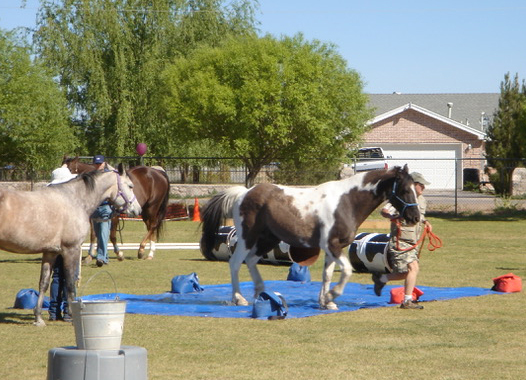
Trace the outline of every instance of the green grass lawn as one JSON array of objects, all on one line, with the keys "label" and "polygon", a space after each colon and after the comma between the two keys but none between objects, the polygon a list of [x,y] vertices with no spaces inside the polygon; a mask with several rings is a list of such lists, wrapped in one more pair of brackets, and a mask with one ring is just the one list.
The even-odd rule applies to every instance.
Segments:
[{"label": "green grass lawn", "polygon": [[[122,344],[145,347],[148,352],[149,379],[315,379],[319,377],[338,379],[520,379],[526,372],[526,298],[523,292],[426,303],[423,311],[392,308],[367,309],[323,316],[277,321],[136,315],[126,315]],[[520,216],[504,217],[475,215],[464,218],[431,216],[435,233],[443,240],[444,247],[432,253],[423,250],[418,284],[430,286],[470,286],[491,288],[493,278],[511,271],[526,280],[526,219]],[[47,351],[54,347],[76,345],[72,324],[49,322],[46,328],[33,327],[33,311],[12,309],[16,294],[21,288],[38,288],[40,255],[22,255],[0,252],[0,270],[3,287],[0,297],[0,334],[2,338],[0,375],[1,379],[44,379],[47,371]],[[153,261],[138,261],[135,252],[126,251],[126,260],[119,263],[112,254],[110,265],[104,268],[115,278],[119,293],[154,294],[170,290],[171,279],[176,275],[198,272],[201,284],[229,283],[228,263],[205,261],[198,250],[158,250]],[[198,222],[168,222],[161,242],[199,242]],[[86,281],[101,268],[83,266],[80,292],[85,294],[114,291],[110,276],[99,276],[86,287]],[[125,242],[139,242],[144,231],[144,224],[137,222],[127,222],[122,233]],[[264,280],[285,280],[288,270],[286,266],[260,266]],[[311,268],[312,281],[320,281],[322,259]],[[371,284],[370,274],[354,274],[350,281]],[[250,280],[246,268],[242,268],[241,281]]]}]

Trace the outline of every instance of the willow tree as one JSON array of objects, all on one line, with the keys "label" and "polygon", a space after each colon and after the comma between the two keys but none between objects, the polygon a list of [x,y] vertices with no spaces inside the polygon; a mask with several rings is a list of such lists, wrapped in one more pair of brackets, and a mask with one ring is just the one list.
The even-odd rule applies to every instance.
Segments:
[{"label": "willow tree", "polygon": [[44,66],[31,59],[31,50],[22,40],[18,39],[11,33],[0,31],[0,166],[11,165],[30,173],[36,170],[46,169],[51,170],[59,164],[56,160],[66,151],[74,149],[76,145],[76,140],[73,130],[70,126],[66,99],[59,86],[55,83],[51,74]]},{"label": "willow tree", "polygon": [[200,138],[213,140],[222,146],[229,156],[242,159],[248,170],[247,184],[252,184],[256,176],[263,166],[276,161],[301,165],[315,158],[323,158],[322,166],[332,161],[343,160],[348,144],[359,139],[371,114],[367,106],[367,97],[363,92],[363,84],[358,73],[347,67],[347,63],[336,51],[334,46],[316,41],[306,41],[301,34],[294,37],[285,37],[279,40],[271,36],[231,38],[218,47],[205,47],[195,50],[187,57],[182,57],[168,67],[164,75],[164,106],[169,116],[171,133],[193,140]]},{"label": "willow tree", "polygon": [[61,85],[66,89],[69,102],[74,111],[74,119],[89,152],[120,156],[134,154],[136,144],[140,142],[148,143],[150,154],[168,154],[173,136],[165,135],[164,120],[157,107],[155,94],[159,85],[158,75],[173,57],[183,56],[200,44],[217,44],[220,40],[233,33],[252,32],[254,6],[251,0],[236,0],[225,5],[224,1],[216,0],[42,0],[34,38],[38,53],[50,67],[56,68]]}]

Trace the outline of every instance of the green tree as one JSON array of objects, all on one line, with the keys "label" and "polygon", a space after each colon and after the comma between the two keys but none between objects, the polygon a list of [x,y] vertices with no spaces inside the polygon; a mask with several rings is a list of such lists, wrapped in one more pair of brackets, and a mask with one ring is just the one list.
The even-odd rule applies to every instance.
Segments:
[{"label": "green tree", "polygon": [[486,154],[488,158],[488,165],[496,169],[496,173],[490,175],[490,179],[495,189],[496,193],[508,197],[511,193],[512,174],[514,169],[520,164],[519,158],[524,156],[526,149],[524,146],[525,139],[521,131],[519,119],[526,100],[524,87],[521,92],[518,75],[511,79],[508,72],[500,86],[500,95],[498,108],[495,112],[492,123],[488,126],[486,148]]},{"label": "green tree", "polygon": [[319,157],[334,161],[343,159],[348,144],[360,138],[366,128],[365,123],[371,116],[362,82],[357,72],[348,69],[345,61],[336,51],[334,46],[317,41],[307,42],[300,34],[291,38],[287,37],[278,40],[270,36],[259,38],[252,36],[228,39],[219,47],[203,47],[192,52],[189,56],[178,59],[166,71],[164,77],[163,104],[169,117],[171,133],[190,141],[206,138],[215,141],[222,146],[229,155],[243,160],[248,170],[247,184],[251,185],[262,167],[274,161],[300,163]]},{"label": "green tree", "polygon": [[70,106],[74,109],[75,122],[85,141],[89,152],[110,155],[134,155],[136,143],[143,142],[148,144],[150,154],[159,155],[167,153],[167,144],[176,138],[165,134],[163,117],[159,112],[156,102],[156,92],[159,85],[159,75],[166,63],[177,56],[183,56],[200,44],[215,44],[227,35],[245,31],[252,32],[254,6],[252,0],[237,0],[227,3],[217,0],[42,0],[34,39],[40,55],[50,67],[58,68],[60,83],[66,89]]},{"label": "green tree", "polygon": [[30,50],[28,46],[11,33],[0,30],[0,166],[14,163],[18,168],[31,172],[38,169],[52,169],[58,165],[57,158],[74,149],[77,142],[68,119],[69,112],[65,97],[44,66],[31,60]]}]

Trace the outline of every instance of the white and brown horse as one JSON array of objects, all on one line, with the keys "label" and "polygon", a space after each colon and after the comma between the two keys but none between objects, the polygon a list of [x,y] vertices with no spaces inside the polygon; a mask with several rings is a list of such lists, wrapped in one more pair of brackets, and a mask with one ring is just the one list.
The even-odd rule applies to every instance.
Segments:
[{"label": "white and brown horse", "polygon": [[0,249],[11,252],[26,254],[43,253],[37,305],[34,310],[36,326],[46,325],[41,316],[44,296],[50,284],[51,269],[58,255],[63,256],[68,301],[70,305],[75,296],[75,279],[80,257],[81,245],[89,231],[90,225],[89,217],[104,200],[108,200],[118,209],[135,216],[139,214],[141,210],[132,190],[133,185],[119,164],[119,172],[94,172],[83,174],[68,182],[50,186],[38,191],[20,191],[0,190]]},{"label": "white and brown horse", "polygon": [[[240,186],[231,188],[213,197],[202,211],[203,238],[202,242],[205,246],[205,250],[213,247],[216,233],[225,218],[233,217],[238,237],[237,246],[229,262],[231,274],[232,290],[232,302],[237,305],[248,305],[247,301],[240,292],[238,275],[241,264],[245,261],[255,285],[255,297],[264,290],[264,284],[256,265],[262,255],[274,248],[282,241],[291,245],[291,257],[298,262],[309,263],[319,255],[320,248],[326,252],[322,286],[319,296],[320,308],[337,309],[334,299],[341,295],[352,273],[352,268],[347,255],[342,250],[352,242],[359,226],[382,202],[388,199],[393,204],[408,223],[414,224],[419,221],[420,216],[416,201],[416,193],[406,165],[403,169],[398,167],[388,170],[377,170],[358,174],[346,179],[324,183],[316,187],[306,188],[295,188],[269,184],[259,184],[249,189]],[[341,267],[341,276],[339,282],[330,290],[330,284],[336,263]]]}]

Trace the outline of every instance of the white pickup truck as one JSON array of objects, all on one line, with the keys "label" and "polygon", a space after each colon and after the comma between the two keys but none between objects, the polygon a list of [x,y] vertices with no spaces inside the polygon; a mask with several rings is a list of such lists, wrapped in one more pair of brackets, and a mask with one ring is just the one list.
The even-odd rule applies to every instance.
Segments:
[{"label": "white pickup truck", "polygon": [[365,147],[359,149],[357,156],[351,167],[357,172],[373,170],[380,169],[387,169],[388,165],[382,148],[380,147]]},{"label": "white pickup truck", "polygon": [[367,147],[359,149],[359,150],[356,158],[352,159],[351,164],[344,164],[343,168],[341,169],[339,177],[340,179],[347,178],[353,175],[358,172],[368,171],[372,170],[381,169],[388,169],[388,165],[383,152],[382,148],[378,147]]}]

